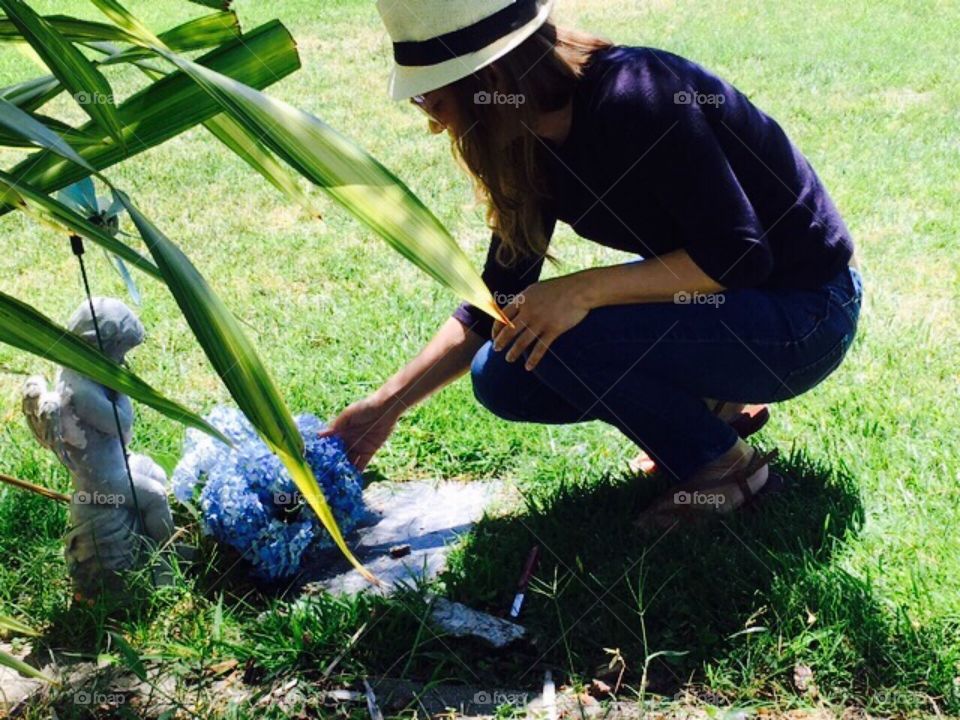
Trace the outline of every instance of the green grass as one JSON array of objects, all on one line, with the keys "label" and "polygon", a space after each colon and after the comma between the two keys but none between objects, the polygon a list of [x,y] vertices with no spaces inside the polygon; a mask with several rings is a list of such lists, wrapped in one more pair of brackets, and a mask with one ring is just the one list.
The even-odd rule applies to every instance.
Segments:
[{"label": "green grass", "polygon": [[[495,686],[535,687],[548,667],[567,682],[588,681],[617,647],[626,659],[628,684],[636,688],[647,656],[662,650],[677,653],[650,663],[648,692],[670,696],[687,686],[730,704],[792,706],[857,704],[877,713],[960,709],[960,447],[956,418],[960,403],[960,262],[953,248],[960,228],[955,199],[960,192],[955,35],[960,7],[945,2],[787,2],[760,6],[744,1],[562,2],[560,17],[624,43],[662,46],[718,70],[782,123],[825,180],[856,239],[867,279],[867,300],[859,339],[839,373],[808,395],[777,407],[761,442],[797,452],[783,465],[798,482],[761,512],[692,530],[675,530],[655,543],[631,530],[631,520],[654,489],[626,478],[623,467],[634,451],[616,431],[598,424],[551,428],[505,424],[483,411],[462,381],[407,415],[374,467],[389,478],[506,478],[521,488],[523,500],[508,514],[482,522],[442,579],[449,595],[478,607],[504,608],[527,549],[538,541],[547,551],[525,618],[537,643],[500,656],[422,632],[416,592],[393,601],[316,598],[308,611],[219,574],[229,563],[204,545],[201,567],[160,593],[145,593],[121,616],[72,607],[59,549],[66,513],[49,502],[0,489],[0,609],[20,613],[45,629],[46,646],[94,656],[109,648],[108,628],[121,632],[140,652],[160,659],[185,685],[204,665],[233,657],[272,677],[296,675],[315,681],[363,623],[368,624],[326,683],[379,673]],[[370,391],[420,348],[457,302],[321,196],[324,222],[307,220],[202,131],[192,131],[109,172],[187,253],[248,325],[292,408],[328,417]],[[487,243],[481,214],[443,139],[426,134],[421,114],[384,97],[390,52],[371,2],[290,0],[263,4],[240,0],[238,10],[246,28],[279,16],[297,37],[305,68],[268,91],[314,113],[359,141],[416,190],[480,264]],[[66,318],[83,296],[67,241],[15,214],[0,219],[2,290],[27,299],[52,317]],[[148,345],[131,358],[135,370],[172,396],[202,411],[227,398],[167,293],[143,278]],[[64,490],[70,481],[51,455],[34,446],[19,413],[20,374],[51,369],[34,359],[0,347],[0,471]],[[134,446],[171,466],[178,456],[183,429],[142,408]],[[623,256],[591,247],[563,228],[553,246],[566,272]],[[139,1],[130,8],[159,28],[187,15],[192,7]],[[6,47],[0,55],[0,86],[37,73],[29,60]],[[96,293],[123,296],[122,284],[99,256],[91,255]],[[796,692],[791,678],[796,664],[812,667],[818,696]],[[36,2],[47,11],[96,15],[85,2]]]}]

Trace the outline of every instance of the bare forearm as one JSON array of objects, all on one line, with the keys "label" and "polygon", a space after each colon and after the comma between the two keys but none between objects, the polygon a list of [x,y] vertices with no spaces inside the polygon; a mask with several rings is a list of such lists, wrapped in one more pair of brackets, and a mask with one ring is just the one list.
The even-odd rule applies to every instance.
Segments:
[{"label": "bare forearm", "polygon": [[574,281],[582,302],[588,308],[622,304],[671,301],[677,293],[682,292],[707,294],[721,292],[724,288],[702,271],[683,249],[637,263],[589,269],[570,276]]},{"label": "bare forearm", "polygon": [[483,338],[469,330],[456,319],[450,318],[417,356],[386,382],[375,394],[374,398],[390,412],[399,415],[405,410],[466,373],[475,354],[484,342]]}]

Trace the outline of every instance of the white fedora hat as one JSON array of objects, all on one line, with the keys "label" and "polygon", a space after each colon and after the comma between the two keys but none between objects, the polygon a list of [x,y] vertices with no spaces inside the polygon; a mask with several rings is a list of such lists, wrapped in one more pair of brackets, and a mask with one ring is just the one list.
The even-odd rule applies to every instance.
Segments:
[{"label": "white fedora hat", "polygon": [[402,100],[434,90],[459,80],[494,62],[522,43],[547,21],[555,0],[378,0],[377,8],[393,43],[395,65],[389,81],[389,92],[394,100]]}]

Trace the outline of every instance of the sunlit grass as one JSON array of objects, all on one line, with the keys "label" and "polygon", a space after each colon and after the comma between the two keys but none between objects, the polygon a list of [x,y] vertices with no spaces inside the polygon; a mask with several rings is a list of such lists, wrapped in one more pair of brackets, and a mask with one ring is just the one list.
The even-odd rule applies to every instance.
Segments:
[{"label": "sunlit grass", "polygon": [[[561,17],[625,43],[665,47],[702,63],[729,78],[785,127],[825,180],[858,243],[868,291],[861,335],[840,372],[811,394],[776,408],[762,442],[801,450],[818,468],[806,488],[775,513],[780,529],[752,520],[733,527],[751,551],[729,535],[673,536],[627,573],[603,606],[541,661],[585,678],[606,659],[601,647],[631,647],[636,670],[638,626],[638,583],[647,577],[646,594],[664,588],[644,615],[657,649],[691,652],[673,670],[732,699],[808,704],[791,686],[794,661],[811,665],[824,698],[865,702],[880,682],[886,707],[928,706],[916,693],[947,695],[960,658],[960,534],[960,438],[956,433],[960,394],[960,260],[956,254],[960,103],[953,28],[960,26],[960,8],[952,4],[788,2],[600,2],[560,2]],[[194,130],[110,172],[138,205],[181,245],[252,332],[292,409],[329,417],[376,386],[420,348],[458,302],[317,193],[325,221],[309,220],[202,131]],[[493,609],[508,596],[534,533],[550,543],[543,580],[558,567],[559,598],[545,585],[530,600],[528,621],[544,633],[543,651],[555,641],[559,622],[571,623],[642,554],[645,544],[627,534],[634,500],[645,491],[618,479],[633,450],[616,432],[599,424],[548,428],[504,424],[480,409],[463,381],[407,415],[374,465],[387,477],[505,477],[532,494],[532,507],[481,528],[446,580],[458,599]],[[372,2],[240,1],[236,6],[246,28],[279,16],[296,36],[305,68],[267,91],[317,115],[357,140],[410,185],[480,263],[488,237],[468,183],[452,162],[446,139],[427,135],[421,114],[385,98],[389,50]],[[179,640],[214,655],[257,659],[275,673],[315,671],[364,620],[386,616],[343,664],[348,673],[379,672],[413,648],[410,675],[472,679],[441,644],[413,645],[419,620],[404,605],[336,605],[309,621],[315,645],[303,648],[301,627],[282,614],[260,626],[261,600],[251,607],[227,595],[228,643],[213,643],[191,624]],[[69,596],[58,547],[66,516],[62,509],[0,489],[0,608],[29,615],[36,626],[63,619]],[[227,397],[167,293],[143,277],[148,343],[131,358],[134,370],[191,408],[206,410]],[[28,299],[51,317],[65,319],[83,297],[67,242],[14,214],[1,218],[0,282],[4,291]],[[0,470],[65,490],[68,480],[53,458],[33,445],[19,414],[20,373],[44,368],[37,360],[0,347]],[[179,617],[209,612],[217,593],[192,580],[121,626],[140,647],[164,648]],[[171,466],[178,456],[183,429],[141,409],[135,446]],[[553,247],[566,271],[624,257],[592,248],[562,228]],[[191,5],[139,1],[130,9],[161,27],[192,12]],[[28,59],[6,48],[0,56],[0,85],[37,72]],[[91,257],[95,292],[123,297],[123,285],[104,262]],[[513,667],[461,652],[485,673],[510,680]],[[36,2],[45,11],[97,15],[85,2]],[[725,641],[753,616],[767,630]],[[802,551],[790,544],[790,532],[816,546]],[[729,586],[728,615],[718,593]]]}]

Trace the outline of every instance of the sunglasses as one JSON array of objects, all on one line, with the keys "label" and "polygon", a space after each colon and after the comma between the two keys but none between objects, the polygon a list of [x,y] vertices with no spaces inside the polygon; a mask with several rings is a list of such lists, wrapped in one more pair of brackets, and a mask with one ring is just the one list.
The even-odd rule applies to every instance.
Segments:
[{"label": "sunglasses", "polygon": [[429,116],[431,116],[426,106],[426,99],[424,95],[416,95],[410,98],[410,103],[416,107]]},{"label": "sunglasses", "polygon": [[410,98],[410,103],[422,111],[427,117],[431,132],[436,133],[443,131],[447,127],[440,122],[427,106],[425,95],[417,95]]}]

